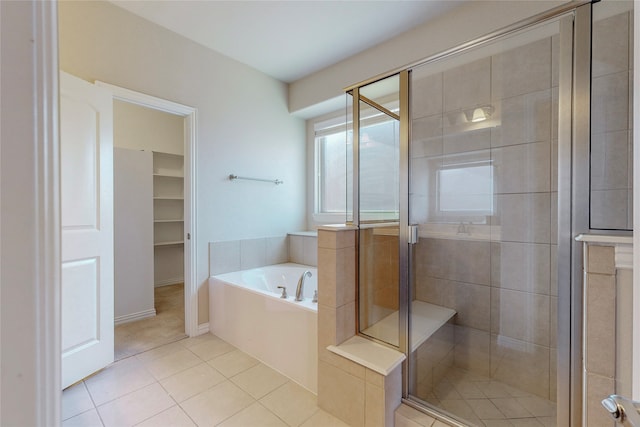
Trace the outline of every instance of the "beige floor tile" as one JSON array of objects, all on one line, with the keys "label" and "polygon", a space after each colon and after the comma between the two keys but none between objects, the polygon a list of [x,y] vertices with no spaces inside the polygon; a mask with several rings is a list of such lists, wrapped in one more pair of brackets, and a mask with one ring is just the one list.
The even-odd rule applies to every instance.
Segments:
[{"label": "beige floor tile", "polygon": [[146,387],[121,397],[115,400],[98,407],[98,411],[105,427],[119,427],[132,426],[153,416],[175,405],[174,401],[157,382]]},{"label": "beige floor tile", "polygon": [[184,411],[180,407],[176,405],[148,419],[137,425],[137,427],[194,427],[196,426]]},{"label": "beige floor tile", "polygon": [[288,381],[286,377],[272,369],[261,363],[231,378],[233,382],[256,399],[259,399]]},{"label": "beige floor tile", "polygon": [[524,418],[533,416],[514,398],[496,398],[491,400],[498,409],[504,414],[506,418]]},{"label": "beige floor tile", "polygon": [[184,285],[182,283],[173,285],[154,288],[154,303],[156,311],[156,316],[128,323],[117,325],[114,329],[115,359],[119,360],[186,337],[184,325]]},{"label": "beige floor tile", "polygon": [[195,345],[201,344],[208,341],[218,340],[221,339],[211,333],[207,333],[193,337],[188,338],[180,341],[181,345],[187,348],[189,348]]},{"label": "beige floor tile", "polygon": [[[396,413],[399,417],[403,417],[408,420],[421,426],[431,426],[435,420],[434,418],[415,409],[406,405],[402,404],[397,408]],[[412,423],[406,423],[410,425]]]},{"label": "beige floor tile", "polygon": [[517,398],[517,401],[535,417],[550,417],[556,415],[556,405],[551,401],[534,396],[529,397],[525,397]]},{"label": "beige floor tile", "polygon": [[96,409],[91,409],[91,410],[75,416],[66,420],[62,422],[62,427],[103,427],[103,425],[99,415]]},{"label": "beige floor tile", "polygon": [[535,418],[520,418],[516,419],[510,419],[512,426],[517,427],[542,427],[542,424]]},{"label": "beige floor tile", "polygon": [[436,397],[442,400],[447,399],[453,399],[458,400],[463,398],[457,391],[453,384],[445,379],[444,379],[436,385],[433,390]]},{"label": "beige floor tile", "polygon": [[179,352],[184,350],[186,348],[181,343],[185,340],[180,340],[156,348],[137,355],[136,357],[140,362],[146,363],[173,353]]},{"label": "beige floor tile", "polygon": [[102,371],[89,378],[84,381],[88,390],[96,405],[99,406],[105,403],[154,383],[155,379],[136,358],[128,358],[113,364]]},{"label": "beige floor tile", "polygon": [[182,350],[160,357],[144,364],[146,368],[156,379],[160,380],[168,377],[202,363],[202,360],[187,349],[182,349]]},{"label": "beige floor tile", "polygon": [[471,381],[463,380],[455,381],[454,384],[455,390],[459,393],[462,398],[467,399],[478,399],[485,398],[485,396],[475,382]]},{"label": "beige floor tile", "polygon": [[236,349],[232,351],[216,357],[207,362],[225,376],[229,378],[250,368],[256,365],[260,362],[242,351]]},{"label": "beige floor tile", "polygon": [[507,398],[512,396],[507,387],[503,384],[497,381],[488,381],[484,382],[478,382],[478,386],[485,396],[489,398]]},{"label": "beige floor tile", "polygon": [[290,381],[263,397],[260,401],[264,406],[283,420],[290,426],[298,426],[311,417],[317,409],[317,399],[315,395],[292,381]]},{"label": "beige floor tile", "polygon": [[512,425],[510,421],[506,419],[498,419],[494,420],[482,420],[484,424],[485,427],[512,427]]},{"label": "beige floor tile", "polygon": [[490,419],[501,419],[505,418],[504,416],[498,409],[490,400],[486,399],[470,399],[466,401],[467,403],[481,420]]},{"label": "beige floor tile", "polygon": [[248,427],[252,426],[259,427],[286,427],[287,424],[257,402],[231,417],[217,426],[220,427]]},{"label": "beige floor tile", "polygon": [[318,409],[310,418],[301,425],[303,427],[348,427],[348,425],[332,415],[320,409]]},{"label": "beige floor tile", "polygon": [[468,405],[466,401],[457,399],[446,399],[441,401],[442,408],[451,413],[473,424],[482,425],[480,420],[475,413],[472,408]]},{"label": "beige floor tile", "polygon": [[556,427],[557,425],[557,421],[556,417],[541,417],[537,418],[540,423],[546,427]]},{"label": "beige floor tile", "polygon": [[243,409],[256,402],[254,399],[230,381],[226,381],[181,403],[182,408],[199,427],[214,426],[239,412]]},{"label": "beige floor tile", "polygon": [[63,420],[70,418],[95,408],[94,404],[85,386],[84,382],[80,382],[64,390],[62,394],[62,410],[61,415]]},{"label": "beige floor tile", "polygon": [[173,399],[177,402],[181,402],[193,396],[211,388],[225,380],[225,377],[206,363],[199,364],[160,381],[161,384]]},{"label": "beige floor tile", "polygon": [[422,425],[408,418],[403,415],[396,413],[395,416],[395,427],[423,427]]},{"label": "beige floor tile", "polygon": [[237,349],[235,347],[223,340],[216,338],[217,339],[212,339],[190,346],[189,350],[195,354],[203,360],[206,361],[216,358],[216,357],[232,351]]}]

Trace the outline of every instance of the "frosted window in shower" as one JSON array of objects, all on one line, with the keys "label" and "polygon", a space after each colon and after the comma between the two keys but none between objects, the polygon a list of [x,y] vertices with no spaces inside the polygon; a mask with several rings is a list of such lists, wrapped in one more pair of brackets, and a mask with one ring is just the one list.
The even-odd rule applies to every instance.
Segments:
[{"label": "frosted window in shower", "polygon": [[461,216],[482,215],[491,215],[493,211],[493,171],[491,165],[481,165],[473,166],[461,165],[463,166],[441,169],[438,174],[438,191],[439,211],[444,214]]}]

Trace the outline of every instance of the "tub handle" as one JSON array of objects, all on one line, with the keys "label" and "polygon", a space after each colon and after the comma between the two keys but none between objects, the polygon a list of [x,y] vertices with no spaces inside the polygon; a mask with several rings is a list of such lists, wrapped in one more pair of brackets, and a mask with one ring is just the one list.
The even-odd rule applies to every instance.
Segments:
[{"label": "tub handle", "polygon": [[282,289],[282,293],[280,297],[280,298],[285,299],[288,297],[287,294],[286,287],[284,286],[277,286],[278,289]]}]

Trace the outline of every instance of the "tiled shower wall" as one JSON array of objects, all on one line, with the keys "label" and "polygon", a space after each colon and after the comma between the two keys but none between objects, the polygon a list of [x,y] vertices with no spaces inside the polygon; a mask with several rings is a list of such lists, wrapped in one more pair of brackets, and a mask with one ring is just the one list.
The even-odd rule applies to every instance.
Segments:
[{"label": "tiled shower wall", "polygon": [[[412,222],[421,224],[421,237],[414,249],[415,299],[455,309],[452,358],[455,366],[496,379],[547,399],[555,400],[556,316],[557,287],[555,282],[557,187],[556,157],[558,80],[557,37],[548,37],[500,54],[477,60],[437,74],[428,75],[419,69],[414,72],[411,175]],[[491,163],[493,170],[493,212],[484,218],[475,218],[473,225],[457,228],[459,220],[437,211],[437,171],[453,164]],[[467,127],[450,119],[456,114],[479,105],[492,105],[496,110],[485,126]]]},{"label": "tiled shower wall", "polygon": [[616,426],[616,424],[600,404],[603,399],[612,394],[631,396],[632,341],[633,309],[632,305],[633,280],[631,244],[597,243],[599,244],[585,244],[584,320],[583,391],[583,426],[588,427]]},{"label": "tiled shower wall", "polygon": [[602,19],[597,16],[599,8],[607,9],[607,2],[594,6],[593,44],[592,73],[591,188],[591,227],[606,229],[633,229],[632,206],[632,164],[633,82],[633,13],[629,12]]}]

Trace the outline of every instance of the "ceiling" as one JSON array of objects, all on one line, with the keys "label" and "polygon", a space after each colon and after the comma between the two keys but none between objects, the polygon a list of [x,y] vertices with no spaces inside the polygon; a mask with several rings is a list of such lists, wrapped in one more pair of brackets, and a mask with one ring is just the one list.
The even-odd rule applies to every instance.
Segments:
[{"label": "ceiling", "polygon": [[146,0],[142,1],[124,0],[111,0],[114,4],[216,51],[259,70],[281,81],[292,82],[322,69],[411,29],[452,9],[464,2],[460,0],[380,1],[367,0],[363,1],[306,1],[302,0],[282,1],[236,1]]}]

